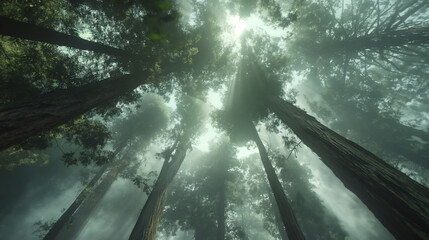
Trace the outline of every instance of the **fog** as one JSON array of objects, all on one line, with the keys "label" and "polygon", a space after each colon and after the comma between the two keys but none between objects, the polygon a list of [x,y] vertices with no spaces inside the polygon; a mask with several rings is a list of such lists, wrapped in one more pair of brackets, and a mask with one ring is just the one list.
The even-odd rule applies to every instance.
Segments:
[{"label": "fog", "polygon": [[343,240],[429,238],[429,189],[429,86],[427,82],[429,57],[428,3],[424,0],[365,0],[357,1],[323,0],[297,0],[286,2],[271,0],[232,1],[228,0],[110,1],[17,1],[7,0],[0,3],[0,234],[6,240],[41,239],[82,240],[115,239],[209,240],[242,239],[327,239]]}]

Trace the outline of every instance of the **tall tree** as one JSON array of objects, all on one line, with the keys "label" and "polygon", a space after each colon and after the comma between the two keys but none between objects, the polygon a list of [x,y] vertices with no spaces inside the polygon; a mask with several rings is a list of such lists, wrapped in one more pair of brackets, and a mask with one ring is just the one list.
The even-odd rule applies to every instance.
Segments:
[{"label": "tall tree", "polygon": [[[289,238],[292,239],[305,239],[300,227],[297,222],[293,211],[289,201],[279,181],[275,171],[271,163],[266,150],[261,140],[255,127],[251,121],[252,119],[257,118],[264,114],[264,107],[260,105],[260,103],[253,102],[251,89],[249,89],[246,83],[250,83],[248,79],[251,75],[247,72],[246,65],[243,59],[239,70],[230,94],[230,98],[227,104],[226,115],[221,121],[224,120],[223,124],[230,125],[229,130],[232,138],[241,141],[250,139],[255,142],[258,148],[260,155],[270,186],[279,209],[281,218]],[[245,53],[244,47],[241,53]],[[255,103],[258,105],[253,105]]]},{"label": "tall tree", "polygon": [[[122,171],[130,165],[132,156],[130,149],[135,149],[137,144],[140,149],[144,149],[163,127],[167,126],[168,116],[168,112],[166,112],[164,104],[157,97],[150,95],[145,95],[139,103],[139,107],[133,113],[129,113],[127,118],[118,120],[113,128],[117,133],[113,144],[116,149],[113,155],[113,158],[126,148],[126,152],[117,158],[117,160],[113,160],[103,166],[77,198],[73,204],[63,214],[57,221],[46,235],[44,239],[74,239],[78,236],[79,232],[88,219],[93,209],[98,203]],[[71,226],[66,228],[64,224],[70,222]],[[96,184],[103,175],[101,182]]]},{"label": "tall tree", "polygon": [[163,153],[164,157],[164,163],[157,180],[141,212],[129,238],[130,240],[151,239],[155,239],[155,236],[166,199],[168,187],[176,174],[177,174],[182,163],[185,158],[188,145],[189,144],[178,139],[175,144],[168,149]]},{"label": "tall tree", "polygon": [[[347,137],[352,138],[360,144],[385,159],[391,164],[400,162],[404,164],[403,158],[407,161],[411,161],[422,167],[429,168],[429,146],[423,143],[429,141],[429,133],[419,129],[406,125],[387,112],[384,114],[379,114],[379,107],[375,104],[383,101],[372,94],[366,94],[362,91],[356,91],[355,94],[359,94],[367,99],[364,106],[359,99],[344,99],[350,91],[345,91],[344,97],[334,97],[335,93],[330,92],[331,87],[327,86],[325,88],[326,92],[322,95],[323,100],[326,101],[326,104],[311,103],[311,110],[320,115],[323,120],[329,122],[332,128]],[[330,120],[335,116],[335,121]],[[322,113],[325,109],[327,114]],[[329,110],[325,107],[329,105]],[[374,106],[371,102],[375,103]]]},{"label": "tall tree", "polygon": [[[217,192],[217,203],[216,210],[217,232],[217,240],[225,240],[226,236],[226,204],[227,206],[226,197],[226,190],[227,190],[226,186],[227,176],[229,165],[230,156],[221,155],[218,161],[218,166],[217,168],[220,173],[218,177],[220,180],[220,186]],[[224,152],[228,154],[229,150]]]},{"label": "tall tree", "polygon": [[[307,146],[311,148],[345,185],[350,191],[354,192],[392,234],[399,239],[406,238],[411,236],[416,239],[424,239],[428,237],[429,201],[429,189],[419,184],[398,170],[389,165],[379,158],[358,145],[331,130],[292,104],[270,94],[265,90],[262,96],[263,100],[282,122],[286,124]],[[250,64],[248,70],[252,75],[258,89],[263,88],[266,81],[262,71],[254,60],[249,60]]]},{"label": "tall tree", "polygon": [[168,193],[168,188],[183,162],[189,148],[191,148],[192,141],[200,130],[202,122],[205,118],[204,115],[204,107],[198,100],[185,96],[181,96],[176,112],[175,119],[179,121],[173,130],[175,141],[176,142],[160,154],[164,161],[157,180],[142,210],[132,231],[129,240],[146,239],[154,240],[160,219]]},{"label": "tall tree", "polygon": [[267,152],[254,126],[251,126],[251,131],[252,138],[255,142],[258,148],[265,171],[275,199],[277,204],[278,209],[289,239],[305,239],[304,235],[296,219],[295,215],[288,199],[281,185],[273,166],[272,165]]},{"label": "tall tree", "polygon": [[292,202],[292,207],[294,207],[298,222],[301,224],[305,236],[309,239],[344,239],[348,236],[343,229],[342,229],[338,220],[322,203],[314,190],[314,185],[310,183],[311,175],[310,171],[298,161],[300,155],[294,155],[293,151],[296,151],[300,143],[294,142],[293,145],[285,145],[292,151],[286,156],[276,151],[271,151],[270,156],[276,167],[280,169],[279,174],[279,178],[282,183],[289,198]]},{"label": "tall tree", "polygon": [[[193,79],[198,73],[206,72],[208,68],[204,63],[211,63],[212,59],[207,57],[206,52],[211,52],[212,43],[216,44],[218,40],[212,38],[201,40],[201,32],[207,31],[207,28],[199,28],[187,35],[180,27],[178,20],[169,24],[168,30],[179,38],[169,42],[169,48],[165,48],[164,42],[169,39],[162,34],[150,32],[158,26],[160,14],[165,17],[166,12],[175,12],[167,6],[168,10],[156,10],[157,15],[150,14],[145,17],[154,18],[150,21],[156,25],[144,30],[152,42],[143,48],[142,52],[148,52],[146,66],[141,66],[141,60],[133,62],[130,66],[119,67],[117,71],[109,76],[114,76],[103,81],[95,82],[79,87],[58,90],[39,96],[33,101],[25,100],[0,106],[0,127],[2,132],[0,149],[4,149],[25,140],[30,136],[34,136],[58,126],[91,110],[109,103],[112,105],[120,97],[130,93],[136,88],[144,83],[152,82],[162,94],[172,89],[175,81],[179,80],[185,91],[202,94],[204,86],[203,81],[183,81],[184,78],[169,78],[166,84],[162,81],[153,81],[155,77],[149,81],[145,80],[153,73],[161,73],[165,75],[177,71],[192,70],[194,66],[198,66],[196,71],[192,71],[194,76],[186,79]],[[193,56],[198,58],[197,64],[191,65]],[[200,51],[192,45],[200,41]],[[133,74],[120,76],[124,72],[130,72]],[[218,27],[213,23],[209,29]],[[203,23],[210,21],[206,19],[202,19]],[[157,2],[155,8],[161,8]],[[141,43],[136,51],[142,47]]]},{"label": "tall tree", "polygon": [[[53,228],[52,228],[44,238],[45,239],[58,239],[69,240],[76,239],[79,235],[81,233],[82,229],[88,222],[94,209],[99,203],[105,195],[111,186],[125,168],[129,166],[130,162],[136,161],[133,158],[132,160],[130,155],[127,156],[120,156],[121,158],[116,160],[110,164],[105,164],[100,171],[104,170],[103,176],[98,184],[89,188],[87,187],[84,189],[87,193],[83,200],[81,204],[68,219],[61,227],[60,231],[55,231],[57,232],[56,236],[49,235]],[[56,222],[53,227],[55,227],[60,217]]]},{"label": "tall tree", "polygon": [[86,198],[89,193],[104,173],[108,166],[106,165],[104,166],[103,166],[86,186],[80,193],[76,199],[53,225],[43,239],[46,240],[51,240],[56,239],[56,238],[58,234],[61,230],[67,223],[71,221],[72,216],[74,213],[81,205]]},{"label": "tall tree", "polygon": [[[291,54],[291,70],[298,70],[300,75],[305,76],[304,84],[311,94],[316,94],[327,101],[326,109],[336,112],[341,122],[334,121],[330,117],[328,122],[349,126],[347,130],[358,134],[360,139],[367,139],[372,152],[377,147],[384,151],[388,149],[387,154],[379,155],[388,158],[390,162],[398,162],[398,158],[415,162],[419,166],[427,166],[427,146],[412,139],[425,140],[427,133],[416,128],[424,129],[421,124],[404,123],[403,119],[410,115],[410,108],[424,104],[427,100],[427,83],[426,79],[428,59],[426,38],[419,40],[419,36],[424,37],[427,33],[427,26],[422,17],[429,7],[426,1],[417,0],[409,1],[369,1],[363,0],[356,4],[341,4],[345,1],[311,1],[300,8],[300,20],[294,24],[296,28],[289,42],[292,46],[286,50]],[[347,124],[358,118],[366,120],[354,126]],[[307,99],[311,101],[317,98],[313,95]],[[311,104],[312,109],[318,108],[316,104]],[[313,28],[317,25],[324,28]]]},{"label": "tall tree", "polygon": [[[429,6],[426,1],[421,0],[391,1],[383,1],[361,0],[358,5],[352,4],[341,4],[345,1],[311,1],[299,8],[300,18],[294,25],[294,31],[288,42],[290,46],[287,50],[293,70],[297,70],[312,81],[320,81],[322,86],[327,82],[336,82],[338,86],[336,95],[340,95],[352,85],[358,86],[364,80],[366,86],[386,97],[393,98],[397,104],[405,105],[409,98],[417,102],[426,97],[427,82],[425,79],[428,60],[427,41],[427,26],[423,17]],[[401,90],[393,92],[394,87],[399,85]],[[412,88],[407,87],[408,83],[417,87]],[[353,97],[345,95],[345,99]],[[379,91],[384,88],[389,91]],[[405,99],[403,92],[407,95]]]},{"label": "tall tree", "polygon": [[68,89],[61,89],[53,91],[33,100],[27,100],[6,104],[0,106],[0,142],[0,151],[16,144],[20,143],[30,137],[59,126],[91,110],[96,107],[106,104],[118,99],[122,95],[130,92],[140,85],[144,83],[149,75],[147,70],[141,76],[129,75],[118,77],[114,77],[101,81],[92,83],[79,87]]},{"label": "tall tree", "polygon": [[161,224],[163,232],[170,236],[177,234],[178,230],[185,231],[194,231],[194,237],[196,240],[211,239],[230,239],[231,234],[229,230],[236,226],[227,216],[231,210],[228,206],[232,203],[238,201],[233,199],[232,192],[241,185],[237,184],[242,177],[237,170],[237,161],[234,157],[234,151],[229,141],[221,139],[220,143],[211,148],[209,153],[204,154],[193,160],[193,164],[178,174],[171,188],[163,215]]}]

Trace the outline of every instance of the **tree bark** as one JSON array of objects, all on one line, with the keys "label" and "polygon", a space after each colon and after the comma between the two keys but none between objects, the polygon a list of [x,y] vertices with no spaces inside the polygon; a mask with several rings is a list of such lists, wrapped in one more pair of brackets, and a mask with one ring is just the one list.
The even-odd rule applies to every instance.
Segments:
[{"label": "tree bark", "polygon": [[273,199],[272,192],[269,191],[269,187],[267,186],[269,200],[272,206],[273,211],[276,224],[280,236],[282,240],[289,240],[287,236],[287,233],[281,219],[281,215],[280,217],[278,206],[276,204],[275,199]]},{"label": "tree bark", "polygon": [[277,97],[267,96],[269,107],[307,146],[312,149],[343,183],[351,191],[367,206],[387,229],[398,239],[429,239],[429,189],[419,184],[398,170],[389,165],[379,158],[353,142],[348,140],[331,130],[303,111],[291,104]]},{"label": "tree bark", "polygon": [[168,187],[177,173],[186,155],[187,147],[185,143],[179,143],[173,156],[168,156],[165,160],[157,180],[144,206],[132,231],[129,240],[154,240],[156,233],[167,196],[168,191]]},{"label": "tree bark", "polygon": [[45,131],[52,129],[78,117],[87,112],[97,107],[115,100],[120,96],[125,94],[131,92],[140,85],[144,83],[146,78],[149,74],[146,72],[142,76],[130,75],[126,75],[119,77],[113,77],[102,81],[91,83],[81,87],[56,90],[41,96],[39,98],[31,100],[25,100],[17,102],[5,104],[0,106],[0,151],[13,145],[18,144],[30,137],[38,135]]},{"label": "tree bark", "polygon": [[[411,161],[429,170],[429,145],[412,141],[413,136],[420,138],[423,142],[429,142],[429,133],[412,127],[401,124],[398,119],[384,117],[379,114],[376,110],[364,111],[352,104],[345,102],[347,101],[335,102],[327,100],[334,106],[335,111],[342,114],[342,119],[336,125],[339,130],[339,133],[345,133],[349,128],[361,139],[370,139],[380,146],[382,154],[384,150],[389,150],[388,154],[403,156],[409,161]],[[376,151],[376,154],[383,158],[383,155],[380,155]],[[367,147],[364,143],[359,143],[363,146]]]},{"label": "tree bark", "polygon": [[34,41],[38,41],[57,45],[64,46],[101,53],[114,56],[121,57],[130,58],[131,54],[124,50],[119,49],[98,43],[90,41],[74,36],[69,35],[45,28],[11,19],[0,15],[0,34]]},{"label": "tree bark", "polygon": [[278,179],[274,169],[269,159],[268,154],[253,124],[251,123],[250,129],[248,129],[252,131],[252,136],[258,148],[265,171],[275,199],[279,210],[280,214],[282,220],[288,236],[290,240],[304,240],[305,238],[299,226],[290,204]]}]

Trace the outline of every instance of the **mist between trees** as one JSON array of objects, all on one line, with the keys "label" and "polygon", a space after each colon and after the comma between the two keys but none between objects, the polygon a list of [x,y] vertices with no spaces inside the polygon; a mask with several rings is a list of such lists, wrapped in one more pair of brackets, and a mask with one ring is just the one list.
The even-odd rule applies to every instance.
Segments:
[{"label": "mist between trees", "polygon": [[0,1],[0,174],[1,182],[0,235],[8,239],[194,239],[198,240],[249,239],[316,239],[429,239],[429,85],[429,3],[425,0],[288,0],[231,0],[79,1]]}]

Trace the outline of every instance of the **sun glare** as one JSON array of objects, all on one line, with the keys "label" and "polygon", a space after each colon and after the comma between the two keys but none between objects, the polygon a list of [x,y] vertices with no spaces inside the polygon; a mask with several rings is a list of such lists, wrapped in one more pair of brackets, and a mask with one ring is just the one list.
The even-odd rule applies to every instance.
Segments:
[{"label": "sun glare", "polygon": [[240,36],[244,31],[246,28],[246,22],[238,17],[239,16],[232,16],[234,17],[230,17],[228,22],[234,29],[234,33],[236,36]]}]

